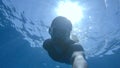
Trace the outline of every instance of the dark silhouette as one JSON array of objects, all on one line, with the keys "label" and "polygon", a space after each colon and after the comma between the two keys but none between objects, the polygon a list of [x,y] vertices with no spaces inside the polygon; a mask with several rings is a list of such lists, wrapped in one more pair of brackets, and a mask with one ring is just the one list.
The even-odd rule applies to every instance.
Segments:
[{"label": "dark silhouette", "polygon": [[64,63],[71,64],[73,65],[73,68],[87,68],[87,64],[85,58],[84,51],[81,45],[76,42],[75,41],[70,39],[70,34],[72,30],[72,25],[70,21],[66,18],[61,16],[60,16],[58,17],[57,17],[53,20],[50,28],[49,29],[49,33],[51,36],[51,38],[46,40],[45,41],[43,45],[43,46],[47,51],[49,55],[53,60]]}]

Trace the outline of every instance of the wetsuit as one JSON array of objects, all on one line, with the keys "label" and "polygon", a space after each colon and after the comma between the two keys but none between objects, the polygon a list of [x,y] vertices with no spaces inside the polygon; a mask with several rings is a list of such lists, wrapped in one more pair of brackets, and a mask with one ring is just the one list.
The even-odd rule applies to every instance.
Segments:
[{"label": "wetsuit", "polygon": [[[51,39],[46,39],[48,40],[45,40],[43,44],[43,48],[47,51],[50,57],[54,60],[59,62],[68,64],[72,64],[72,59],[74,58],[71,58],[73,53],[73,52],[78,51],[83,51],[83,49],[80,44],[76,44],[73,40],[69,40],[65,42],[61,42],[57,43],[55,42]],[[62,49],[61,49],[56,46],[62,46]]]}]

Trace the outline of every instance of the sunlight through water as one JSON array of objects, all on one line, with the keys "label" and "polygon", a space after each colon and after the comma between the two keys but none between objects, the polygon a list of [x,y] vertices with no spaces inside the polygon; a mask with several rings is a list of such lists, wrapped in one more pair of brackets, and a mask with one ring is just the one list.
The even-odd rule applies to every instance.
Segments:
[{"label": "sunlight through water", "polygon": [[68,1],[64,2],[65,1],[60,1],[58,4],[58,6],[55,10],[57,15],[59,16],[63,16],[67,18],[71,21],[73,25],[76,23],[77,23],[83,18],[82,7],[79,6],[78,2],[72,2]]}]

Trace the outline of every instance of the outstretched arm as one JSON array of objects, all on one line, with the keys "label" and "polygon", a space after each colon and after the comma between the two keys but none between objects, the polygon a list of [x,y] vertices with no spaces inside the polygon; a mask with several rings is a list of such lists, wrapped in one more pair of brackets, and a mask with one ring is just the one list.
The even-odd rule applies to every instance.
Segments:
[{"label": "outstretched arm", "polygon": [[88,68],[87,63],[84,57],[84,55],[82,51],[77,51],[72,54],[73,62],[72,64],[73,68]]}]

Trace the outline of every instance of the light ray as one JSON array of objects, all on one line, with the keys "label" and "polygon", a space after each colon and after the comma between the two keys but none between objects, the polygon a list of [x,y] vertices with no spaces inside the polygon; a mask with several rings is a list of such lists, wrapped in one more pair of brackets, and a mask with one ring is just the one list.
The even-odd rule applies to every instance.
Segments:
[{"label": "light ray", "polygon": [[79,5],[78,2],[65,2],[61,1],[60,3],[59,1],[58,7],[54,10],[56,10],[57,15],[66,17],[67,18],[73,23],[71,24],[74,24],[80,21],[83,17],[82,9]]}]

